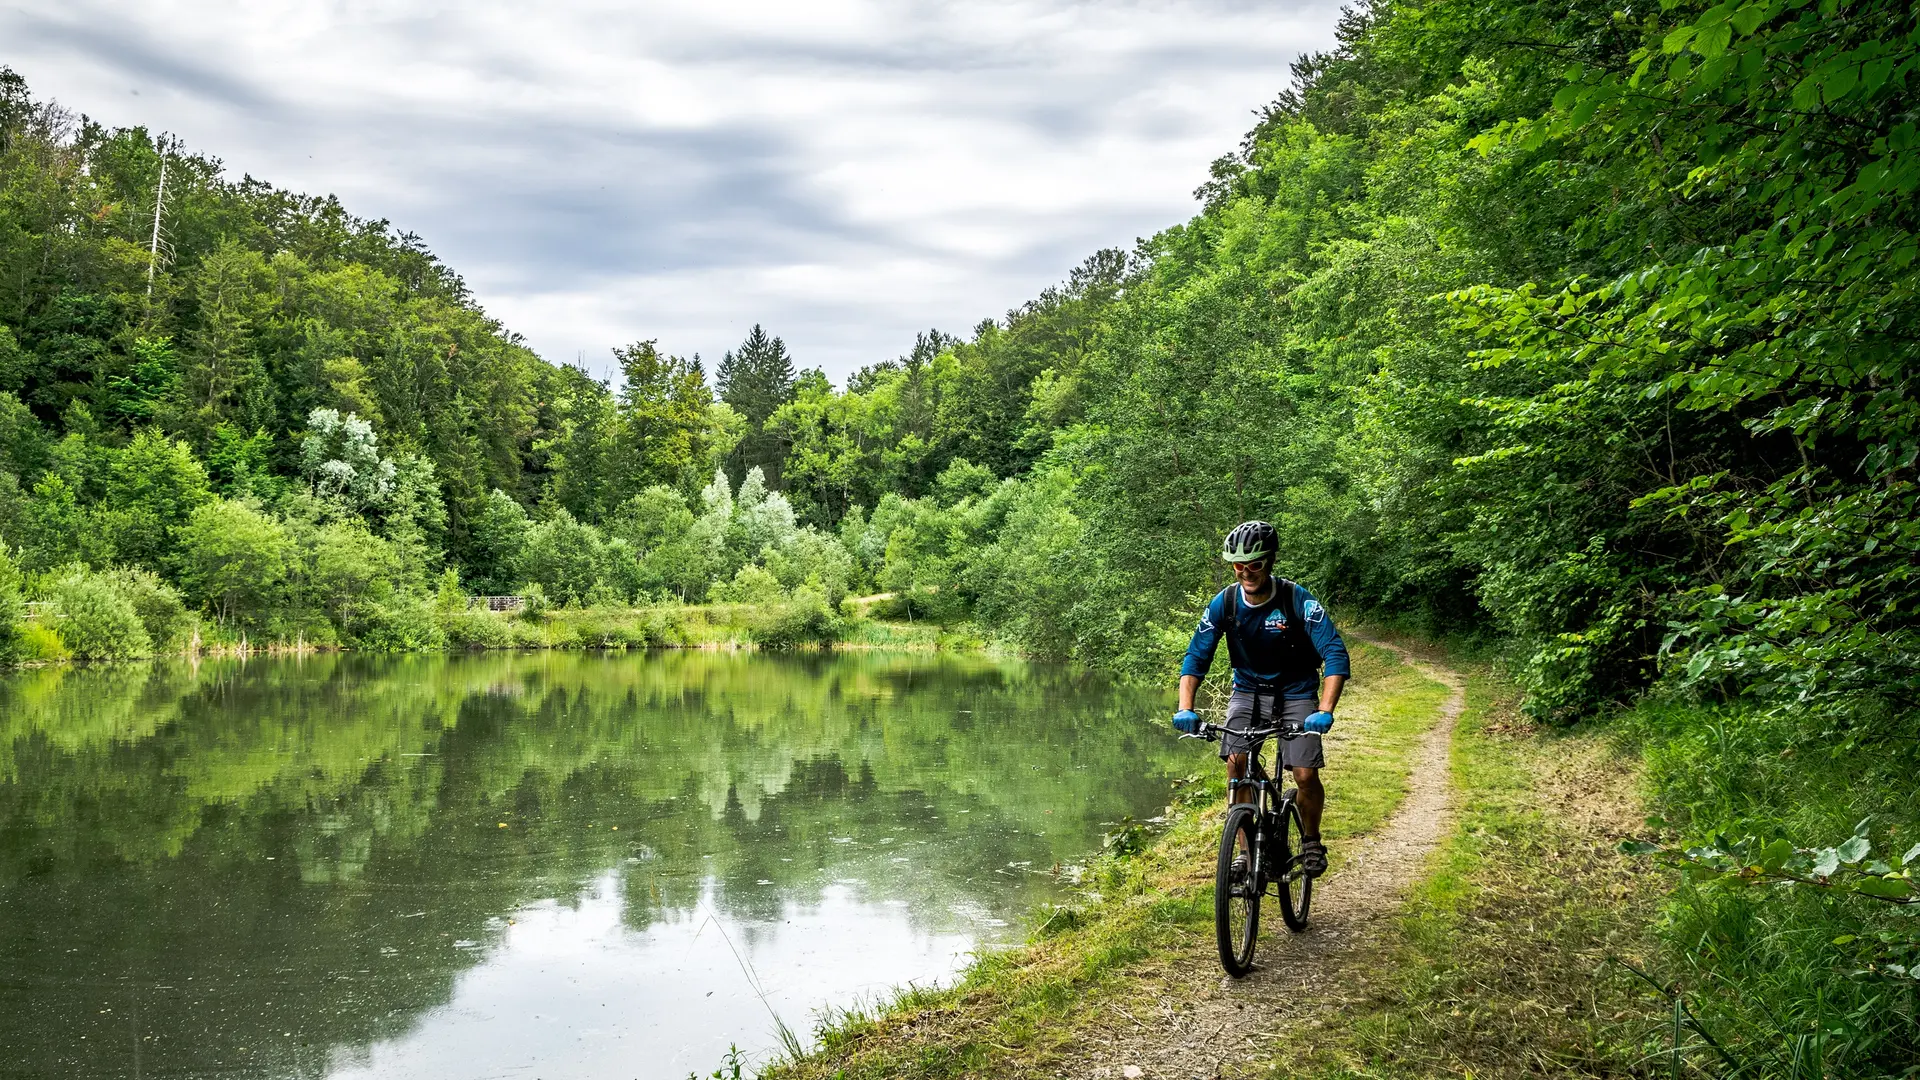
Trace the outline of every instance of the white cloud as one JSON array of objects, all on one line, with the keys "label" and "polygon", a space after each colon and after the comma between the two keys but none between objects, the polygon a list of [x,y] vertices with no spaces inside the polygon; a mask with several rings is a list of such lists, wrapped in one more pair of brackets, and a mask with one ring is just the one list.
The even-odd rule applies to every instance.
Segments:
[{"label": "white cloud", "polygon": [[126,5],[70,0],[57,11],[0,10],[5,56],[35,90],[105,122],[176,131],[194,148],[286,188],[338,194],[350,209],[420,233],[495,314],[556,362],[583,352],[601,369],[610,345],[655,336],[670,351],[718,356],[757,321],[787,338],[799,360],[838,375],[908,348],[916,328],[963,330],[1026,299],[1099,247],[1123,245],[1184,218],[1210,160],[1234,147],[1255,108],[1281,90],[1295,55],[1330,44],[1336,4],[1046,2],[733,4],[247,2]]}]

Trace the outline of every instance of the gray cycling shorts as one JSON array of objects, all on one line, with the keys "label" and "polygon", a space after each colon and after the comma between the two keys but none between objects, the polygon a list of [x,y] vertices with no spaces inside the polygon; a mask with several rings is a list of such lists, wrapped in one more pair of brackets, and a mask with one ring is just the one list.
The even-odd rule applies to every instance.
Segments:
[{"label": "gray cycling shorts", "polygon": [[[1281,698],[1273,694],[1255,694],[1236,690],[1231,693],[1226,711],[1226,733],[1222,736],[1220,754],[1222,760],[1235,753],[1257,752],[1263,740],[1243,738],[1233,733],[1248,728],[1274,726],[1277,721],[1297,729],[1310,714],[1317,710],[1317,700],[1310,698]],[[1325,766],[1321,734],[1304,733],[1281,741],[1281,762],[1284,767],[1321,769]]]}]

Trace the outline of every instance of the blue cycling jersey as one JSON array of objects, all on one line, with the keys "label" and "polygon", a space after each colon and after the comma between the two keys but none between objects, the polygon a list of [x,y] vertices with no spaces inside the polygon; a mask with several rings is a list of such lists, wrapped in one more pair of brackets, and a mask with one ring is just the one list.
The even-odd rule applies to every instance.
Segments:
[{"label": "blue cycling jersey", "polygon": [[[1305,630],[1304,640],[1288,627],[1287,605],[1279,604],[1280,590],[1290,584],[1276,579],[1273,594],[1265,603],[1257,606],[1247,603],[1243,592],[1235,598],[1235,632],[1227,636],[1235,690],[1278,694],[1289,699],[1317,697],[1323,661],[1325,675],[1351,676],[1350,660],[1344,642],[1323,607],[1302,585],[1291,584],[1295,600],[1291,610],[1298,611]],[[1228,619],[1228,591],[1242,588],[1236,583],[1212,598],[1201,618],[1185,654],[1180,674],[1205,677]]]}]

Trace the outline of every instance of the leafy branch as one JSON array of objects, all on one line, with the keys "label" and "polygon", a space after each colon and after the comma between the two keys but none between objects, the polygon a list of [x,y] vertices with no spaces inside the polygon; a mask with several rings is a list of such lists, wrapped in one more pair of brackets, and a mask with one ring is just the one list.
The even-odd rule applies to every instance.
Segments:
[{"label": "leafy branch", "polygon": [[[1718,834],[1708,844],[1688,847],[1645,840],[1624,841],[1620,849],[1631,855],[1652,855],[1682,870],[1689,880],[1734,888],[1770,885],[1791,889],[1809,889],[1833,895],[1862,897],[1888,905],[1906,916],[1920,917],[1920,842],[1892,860],[1874,857],[1869,832],[1872,818],[1863,819],[1845,842],[1829,847],[1802,847],[1783,837],[1767,839],[1751,836],[1731,840]],[[1920,927],[1865,935],[1883,946],[1856,975],[1885,975],[1920,980]],[[1863,935],[1849,934],[1834,938],[1833,945],[1845,946],[1860,940]],[[1666,828],[1666,822],[1655,817],[1648,822],[1655,828]]]}]

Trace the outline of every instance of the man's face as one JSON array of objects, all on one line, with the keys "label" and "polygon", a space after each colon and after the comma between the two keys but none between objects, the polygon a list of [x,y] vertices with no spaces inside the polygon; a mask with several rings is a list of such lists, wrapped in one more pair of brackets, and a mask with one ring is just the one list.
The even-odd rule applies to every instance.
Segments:
[{"label": "man's face", "polygon": [[1233,563],[1236,579],[1246,590],[1257,594],[1265,590],[1270,575],[1271,561],[1270,557],[1256,560]]}]

